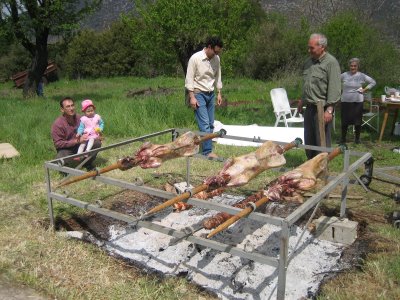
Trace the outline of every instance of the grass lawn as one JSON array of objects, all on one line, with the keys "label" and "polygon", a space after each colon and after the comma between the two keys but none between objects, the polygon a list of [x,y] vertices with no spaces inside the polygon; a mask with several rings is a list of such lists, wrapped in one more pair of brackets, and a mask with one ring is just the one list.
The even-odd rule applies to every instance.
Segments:
[{"label": "grass lawn", "polygon": [[[50,134],[50,126],[59,113],[59,101],[66,96],[74,98],[79,109],[81,100],[88,98],[92,99],[105,122],[104,144],[108,145],[121,141],[169,128],[197,128],[192,111],[184,106],[183,78],[111,78],[105,79],[74,81],[62,80],[45,87],[45,98],[23,100],[21,90],[15,90],[10,83],[0,84],[0,143],[9,142],[21,153],[20,157],[8,160],[0,160],[0,273],[11,280],[22,282],[53,298],[62,299],[212,299],[210,295],[180,278],[161,278],[144,273],[139,269],[109,256],[93,245],[63,238],[53,232],[49,227],[43,163],[53,158],[55,153]],[[400,187],[373,178],[368,194],[359,186],[349,186],[349,195],[363,195],[362,200],[348,200],[349,214],[363,225],[363,236],[368,246],[368,251],[354,268],[338,275],[323,285],[320,299],[400,299],[400,230],[394,229],[384,216],[399,208],[390,195]],[[269,96],[270,88],[283,86],[287,89],[290,98],[298,98],[298,78],[288,78],[278,82],[266,82],[243,79],[228,79],[224,81],[223,94],[229,105],[216,109],[216,119],[225,124],[234,124],[272,126],[275,121]],[[375,167],[395,166],[400,164],[399,154],[394,153],[389,149],[399,145],[399,138],[386,134],[381,145],[376,144],[378,133],[362,130],[362,144],[349,143],[350,148],[359,151],[372,153],[375,160]],[[99,166],[105,166],[115,162],[120,157],[133,154],[136,149],[126,147],[121,150],[112,151],[98,160]],[[222,156],[229,157],[252,151],[252,148],[216,145],[216,152]],[[217,164],[200,164],[194,167],[194,180],[200,180],[204,175],[213,174],[221,167]],[[55,202],[56,215],[67,217],[84,211]],[[287,155],[288,167],[298,166],[306,159],[303,151],[293,151]],[[184,173],[185,165],[178,161],[161,166],[157,171],[164,172]],[[154,178],[148,170],[138,170],[138,174],[150,185],[158,187],[163,184],[162,179]],[[277,173],[268,173],[263,177],[258,178],[247,188],[257,190],[266,178],[273,178]],[[86,190],[84,185],[77,184],[71,190],[90,199],[90,189]],[[338,210],[340,204],[336,199],[323,202],[326,209]],[[342,160],[338,157],[330,166],[331,173],[340,172]],[[333,137],[333,141],[339,140],[340,116],[340,111],[336,115],[336,132]],[[121,179],[131,176],[129,172],[120,172]],[[104,197],[115,191],[107,190],[102,191]],[[127,96],[135,92],[140,94],[134,97]],[[148,93],[139,93],[144,89],[149,89]],[[230,105],[237,101],[242,105]],[[166,142],[161,137],[158,142]]]}]

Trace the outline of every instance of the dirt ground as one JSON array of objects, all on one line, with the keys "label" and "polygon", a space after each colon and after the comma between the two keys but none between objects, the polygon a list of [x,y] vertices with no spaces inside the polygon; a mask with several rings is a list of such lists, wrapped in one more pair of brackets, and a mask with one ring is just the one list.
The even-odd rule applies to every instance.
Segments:
[{"label": "dirt ground", "polygon": [[34,290],[23,285],[22,285],[15,283],[11,283],[9,282],[1,276],[0,277],[0,300],[28,300],[26,299],[35,300],[44,300],[49,299],[39,294]]}]

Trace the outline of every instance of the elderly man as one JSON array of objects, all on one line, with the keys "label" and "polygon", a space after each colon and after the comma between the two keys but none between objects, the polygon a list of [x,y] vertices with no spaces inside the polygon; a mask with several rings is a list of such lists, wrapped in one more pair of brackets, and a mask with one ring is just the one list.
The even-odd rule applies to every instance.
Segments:
[{"label": "elderly man", "polygon": [[[223,47],[223,42],[217,37],[209,37],[206,42],[206,47],[202,50],[192,55],[189,61],[188,66],[185,83],[185,88],[189,91],[190,105],[194,110],[199,130],[206,133],[212,133],[214,128],[215,97],[214,88],[217,88],[217,106],[222,103],[221,89],[222,89],[220,60],[219,55]],[[202,154],[213,158],[217,157],[215,153],[212,153],[212,141],[209,140],[202,143]]]},{"label": "elderly man", "polygon": [[[80,137],[82,138],[77,137],[77,130],[79,126],[80,122],[80,115],[76,114],[74,102],[72,98],[66,97],[60,101],[60,108],[62,115],[56,119],[52,125],[51,130],[51,134],[53,141],[55,147],[57,152],[56,158],[60,158],[71,155],[76,154],[78,149],[81,142],[88,138],[84,136]],[[95,156],[84,165],[89,170],[93,169],[93,163]],[[96,139],[92,149],[101,147],[101,141]],[[71,164],[72,161],[68,161],[67,164]]]},{"label": "elderly man", "polygon": [[[322,101],[324,108],[324,115],[326,146],[331,147],[331,134],[333,114],[335,105],[340,99],[341,93],[341,77],[340,67],[335,57],[327,52],[327,39],[323,34],[315,33],[310,36],[308,44],[308,51],[311,57],[304,63],[303,74],[303,92],[301,100],[298,107],[301,113],[303,105],[307,105],[304,115],[304,137],[306,145],[321,146],[321,141],[318,123],[317,102]],[[312,150],[306,150],[306,155],[309,160],[320,152]]]}]

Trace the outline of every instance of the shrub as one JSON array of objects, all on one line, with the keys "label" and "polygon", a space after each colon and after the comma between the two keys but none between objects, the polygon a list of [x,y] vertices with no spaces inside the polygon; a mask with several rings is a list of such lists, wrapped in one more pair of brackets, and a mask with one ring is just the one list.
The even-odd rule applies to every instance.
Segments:
[{"label": "shrub", "polygon": [[248,77],[256,79],[270,79],[281,73],[290,73],[294,70],[299,70],[306,54],[306,45],[309,33],[307,22],[302,22],[300,27],[296,28],[289,26],[285,18],[278,14],[270,14],[254,32],[250,34],[247,43],[246,55],[241,64],[237,70],[241,73]]},{"label": "shrub", "polygon": [[30,56],[28,52],[18,43],[14,43],[9,46],[8,53],[0,57],[0,81],[2,82],[7,80],[14,74],[20,71],[27,69],[31,62]]},{"label": "shrub", "polygon": [[113,24],[110,29],[100,33],[89,30],[82,31],[71,41],[65,60],[67,75],[73,78],[98,77],[106,77],[126,75],[131,75],[135,74],[135,65],[138,60],[138,54],[134,47],[133,40],[133,32],[120,21]]},{"label": "shrub", "polygon": [[400,65],[400,59],[399,52],[395,47],[395,45],[384,38],[384,35],[374,28],[372,24],[368,24],[361,21],[356,12],[350,12],[336,16],[327,21],[321,28],[321,32],[327,35],[328,39],[328,49],[338,60],[343,71],[348,70],[348,61],[353,57],[358,57],[361,61],[361,70],[374,78],[378,82],[386,84],[392,83],[399,84],[400,72],[399,68],[392,68]]}]

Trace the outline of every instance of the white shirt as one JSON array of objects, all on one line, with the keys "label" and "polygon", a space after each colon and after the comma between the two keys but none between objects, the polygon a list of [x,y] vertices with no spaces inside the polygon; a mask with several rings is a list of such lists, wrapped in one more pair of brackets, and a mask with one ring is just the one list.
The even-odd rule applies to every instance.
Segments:
[{"label": "white shirt", "polygon": [[204,49],[192,55],[189,61],[188,66],[185,82],[185,87],[190,91],[194,91],[195,88],[204,92],[209,92],[214,91],[215,86],[218,90],[222,89],[220,59],[218,55],[216,55],[212,58],[208,59]]}]

